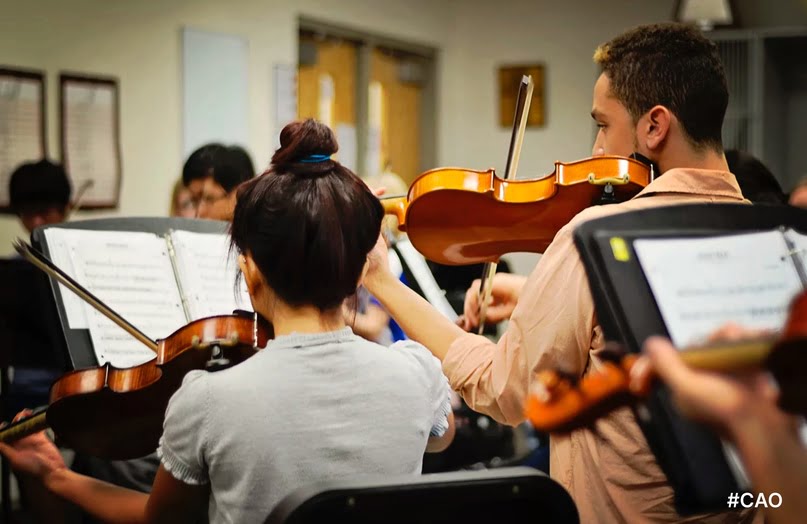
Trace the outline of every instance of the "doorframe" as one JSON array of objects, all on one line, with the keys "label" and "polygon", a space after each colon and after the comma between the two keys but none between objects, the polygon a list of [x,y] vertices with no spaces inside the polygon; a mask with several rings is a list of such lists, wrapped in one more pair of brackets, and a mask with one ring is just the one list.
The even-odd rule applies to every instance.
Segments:
[{"label": "doorframe", "polygon": [[438,121],[437,102],[437,68],[438,52],[434,47],[348,27],[301,15],[298,19],[298,29],[297,34],[299,51],[299,37],[301,32],[311,32],[327,37],[340,38],[358,42],[356,80],[356,130],[357,150],[356,169],[359,176],[364,178],[367,171],[367,147],[369,132],[369,87],[371,71],[371,60],[373,49],[380,47],[389,48],[417,56],[425,61],[421,96],[419,141],[420,149],[419,163],[421,172],[436,166],[438,145],[437,128]]}]

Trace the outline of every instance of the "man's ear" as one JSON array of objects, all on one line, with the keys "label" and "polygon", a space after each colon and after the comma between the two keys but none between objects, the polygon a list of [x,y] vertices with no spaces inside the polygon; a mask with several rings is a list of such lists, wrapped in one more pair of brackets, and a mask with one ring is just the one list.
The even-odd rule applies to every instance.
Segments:
[{"label": "man's ear", "polygon": [[663,144],[667,137],[672,123],[673,116],[669,109],[660,105],[656,105],[647,112],[641,119],[637,130],[638,134],[637,138],[649,151],[653,151],[657,149]]}]

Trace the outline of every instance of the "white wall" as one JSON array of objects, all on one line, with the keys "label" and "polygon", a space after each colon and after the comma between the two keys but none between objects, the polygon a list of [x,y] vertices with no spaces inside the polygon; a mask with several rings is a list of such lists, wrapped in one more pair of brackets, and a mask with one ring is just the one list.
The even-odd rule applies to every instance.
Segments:
[{"label": "white wall", "polygon": [[[249,40],[250,151],[258,168],[267,165],[274,139],[271,72],[273,63],[295,64],[298,15],[429,45],[438,49],[438,164],[477,168],[504,167],[510,132],[497,126],[496,66],[525,61],[544,61],[547,75],[547,127],[527,132],[519,171],[522,177],[552,172],[554,160],[573,160],[589,155],[592,133],[589,114],[595,69],[590,59],[596,45],[632,25],[668,19],[672,11],[673,0],[611,0],[607,5],[597,0],[570,0],[561,5],[547,0],[515,0],[492,2],[485,0],[228,0],[146,0],[138,2],[101,0],[33,0],[5,5],[0,22],[0,64],[47,70],[49,155],[59,159],[57,85],[59,70],[118,76],[120,82],[121,140],[124,175],[120,209],[110,215],[162,215],[167,212],[170,189],[182,166],[181,30],[183,26],[241,35]],[[0,256],[11,253],[10,240],[24,232],[11,216],[0,218]],[[76,218],[100,215],[80,212]]]}]

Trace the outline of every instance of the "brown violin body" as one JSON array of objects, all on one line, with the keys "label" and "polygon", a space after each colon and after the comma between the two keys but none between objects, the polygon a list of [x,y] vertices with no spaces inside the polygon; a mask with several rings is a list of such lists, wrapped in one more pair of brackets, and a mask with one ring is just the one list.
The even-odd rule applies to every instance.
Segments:
[{"label": "brown violin body", "polygon": [[444,168],[427,171],[413,182],[406,197],[382,200],[387,214],[397,215],[400,229],[406,232],[414,247],[430,260],[447,265],[460,265],[497,261],[503,254],[511,252],[544,252],[558,231],[578,213],[590,205],[602,195],[605,185],[610,184],[616,200],[629,199],[651,182],[652,176],[649,166],[633,159],[614,156],[600,156],[569,163],[556,162],[554,173],[539,179],[503,180],[492,170],[478,171],[455,168]]},{"label": "brown violin body", "polygon": [[[525,416],[538,431],[563,433],[587,426],[616,408],[635,403],[648,395],[653,384],[649,381],[631,389],[631,371],[638,358],[636,354],[626,354],[620,358],[604,362],[598,370],[581,378],[570,378],[555,370],[546,370],[537,374],[525,404]],[[766,370],[773,375],[779,388],[778,404],[781,409],[792,414],[807,416],[807,390],[804,386],[804,371],[807,364],[807,292],[801,292],[791,303],[787,322],[781,336],[719,343],[680,350],[681,359],[691,368],[710,371],[732,373]]]},{"label": "brown violin body", "polygon": [[50,393],[50,404],[45,415],[48,426],[53,429],[59,443],[88,455],[115,460],[131,459],[152,453],[157,447],[162,431],[165,412],[169,399],[179,388],[185,375],[192,370],[211,368],[211,363],[224,367],[242,362],[264,346],[273,335],[271,326],[251,317],[235,315],[225,315],[199,319],[178,330],[165,339],[158,341],[159,349],[155,359],[135,367],[120,369],[107,364],[100,367],[69,372],[54,383]]}]

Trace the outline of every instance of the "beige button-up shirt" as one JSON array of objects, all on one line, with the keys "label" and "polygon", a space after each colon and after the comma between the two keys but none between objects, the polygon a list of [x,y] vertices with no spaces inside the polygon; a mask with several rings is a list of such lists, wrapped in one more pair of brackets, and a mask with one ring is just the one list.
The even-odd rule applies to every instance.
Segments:
[{"label": "beige button-up shirt", "polygon": [[[622,212],[660,206],[701,202],[746,203],[734,176],[728,172],[678,168],[667,171],[632,199],[623,203],[589,208],[579,214],[559,232],[529,277],[504,335],[497,345],[475,334],[463,335],[451,345],[442,366],[453,388],[460,393],[472,409],[486,414],[501,422],[516,425],[524,420],[524,406],[531,378],[535,372],[546,369],[559,369],[581,376],[602,366],[600,354],[604,344],[585,270],[573,241],[574,227],[585,221]],[[649,449],[630,409],[622,408],[599,420],[594,431],[582,429],[567,435],[552,435],[550,439],[550,475],[568,490],[576,503],[582,523],[655,522],[683,522],[673,507],[673,492]],[[721,522],[741,521],[739,514],[724,514],[710,519]]]}]

